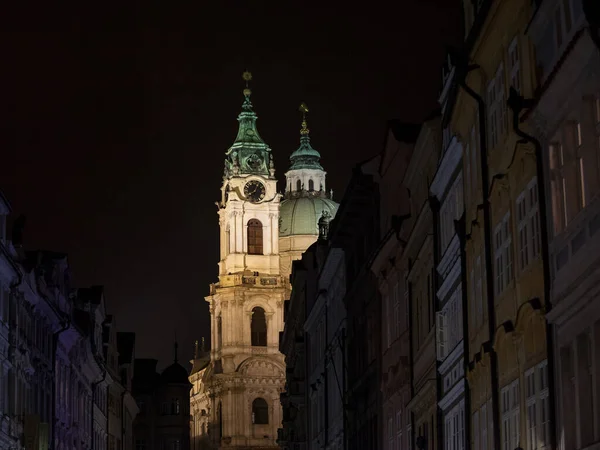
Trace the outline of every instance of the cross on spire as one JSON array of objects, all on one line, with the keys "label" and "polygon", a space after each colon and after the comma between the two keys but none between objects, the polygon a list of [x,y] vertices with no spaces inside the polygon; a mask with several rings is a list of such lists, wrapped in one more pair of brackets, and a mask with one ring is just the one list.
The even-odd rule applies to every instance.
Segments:
[{"label": "cross on spire", "polygon": [[243,73],[242,77],[245,81],[245,89],[243,90],[244,96],[248,97],[251,95],[251,91],[249,87],[249,83],[252,79],[252,73],[247,70]]},{"label": "cross on spire", "polygon": [[301,127],[302,125],[301,132],[300,130],[301,135],[307,135],[309,134],[309,130],[307,126],[306,115],[309,111],[308,107],[307,107],[306,103],[302,102],[299,108],[299,111],[302,112],[302,122]]}]

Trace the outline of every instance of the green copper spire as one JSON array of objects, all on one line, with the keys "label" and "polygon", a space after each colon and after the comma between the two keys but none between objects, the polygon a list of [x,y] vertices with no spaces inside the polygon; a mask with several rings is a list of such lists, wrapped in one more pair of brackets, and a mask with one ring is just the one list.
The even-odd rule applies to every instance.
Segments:
[{"label": "green copper spire", "polygon": [[246,87],[243,91],[244,97],[244,101],[242,105],[242,111],[238,117],[239,127],[237,135],[233,144],[226,152],[225,169],[225,177],[255,174],[270,177],[274,177],[274,168],[271,150],[259,135],[256,125],[257,116],[252,108],[252,104],[250,99],[251,93],[249,86],[249,82],[252,78],[251,72],[245,71],[242,78],[246,81]]},{"label": "green copper spire", "polygon": [[310,169],[323,170],[323,169],[319,162],[320,158],[320,153],[311,146],[309,134],[309,130],[307,126],[306,115],[309,111],[306,103],[301,103],[299,110],[303,113],[302,126],[300,132],[301,135],[299,148],[290,156],[291,165],[290,170],[301,169]]}]

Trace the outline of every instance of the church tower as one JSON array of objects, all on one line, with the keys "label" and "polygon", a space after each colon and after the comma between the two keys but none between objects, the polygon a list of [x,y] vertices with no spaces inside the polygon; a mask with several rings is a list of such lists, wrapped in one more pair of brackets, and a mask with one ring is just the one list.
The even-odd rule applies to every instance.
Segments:
[{"label": "church tower", "polygon": [[239,129],[233,145],[227,150],[219,206],[220,244],[219,281],[211,286],[210,295],[206,297],[211,315],[211,340],[210,363],[199,375],[203,379],[197,384],[190,378],[195,387],[192,391],[191,407],[204,411],[208,418],[207,425],[209,448],[276,448],[277,431],[282,421],[280,397],[285,381],[285,368],[284,359],[278,348],[279,332],[283,330],[283,303],[288,282],[280,273],[279,240],[279,222],[280,196],[276,189],[275,170],[271,150],[259,135],[256,125],[257,116],[253,111],[248,83],[251,79],[250,72],[243,75],[246,82],[242,112],[238,115]]},{"label": "church tower", "polygon": [[290,169],[285,173],[286,181],[286,189],[280,207],[279,249],[280,253],[280,271],[287,279],[291,273],[292,262],[301,258],[302,253],[315,242],[320,234],[319,222],[326,228],[337,212],[339,206],[332,198],[332,191],[327,192],[326,185],[326,173],[320,163],[321,154],[311,144],[307,120],[308,106],[303,102],[300,107],[302,114],[302,120],[300,132],[300,145],[290,156]]}]

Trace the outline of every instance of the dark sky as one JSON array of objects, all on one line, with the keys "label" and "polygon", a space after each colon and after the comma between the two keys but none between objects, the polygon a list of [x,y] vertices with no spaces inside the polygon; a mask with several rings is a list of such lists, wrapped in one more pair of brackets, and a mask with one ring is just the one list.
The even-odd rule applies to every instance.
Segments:
[{"label": "dark sky", "polygon": [[419,121],[435,107],[445,46],[459,31],[458,13],[449,0],[407,0],[383,3],[365,3],[359,8],[328,5],[311,8],[308,3],[253,1],[189,2],[195,5],[182,7],[163,2],[162,7],[123,2],[117,11],[94,11],[57,9],[21,11],[7,17],[13,28],[2,32],[2,124],[0,186],[11,202],[15,215],[26,213],[25,247],[38,248],[68,252],[76,286],[105,284],[107,310],[116,316],[118,329],[137,332],[137,357],[158,357],[163,366],[171,361],[176,329],[182,358],[192,357],[194,339],[210,335],[207,302],[208,284],[217,280],[218,222],[215,203],[219,196],[224,153],[235,137],[243,90],[241,75],[246,67],[253,73],[253,101],[261,135],[272,148],[280,179],[288,166],[288,156],[299,145],[299,103],[308,103],[312,143],[322,154],[329,182],[339,201],[353,165],[381,150],[387,118]]}]

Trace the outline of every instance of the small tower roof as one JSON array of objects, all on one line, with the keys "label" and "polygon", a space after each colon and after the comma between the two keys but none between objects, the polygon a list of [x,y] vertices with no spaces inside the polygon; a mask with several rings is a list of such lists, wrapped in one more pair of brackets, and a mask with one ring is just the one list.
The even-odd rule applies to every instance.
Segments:
[{"label": "small tower roof", "polygon": [[188,372],[183,366],[178,363],[178,344],[176,339],[174,345],[174,362],[169,366],[162,372],[161,377],[162,381],[167,384],[189,384],[188,376]]},{"label": "small tower roof", "polygon": [[309,111],[307,105],[302,102],[299,109],[303,114],[300,133],[300,145],[296,151],[294,151],[290,157],[291,165],[290,170],[303,169],[310,169],[323,170],[323,168],[319,162],[321,156],[319,152],[313,148],[310,142],[309,130],[307,124],[306,115]]},{"label": "small tower roof", "polygon": [[253,174],[267,176],[274,176],[274,171],[272,159],[271,150],[258,133],[256,122],[257,116],[252,107],[252,103],[250,99],[252,93],[249,87],[249,82],[252,78],[251,73],[247,71],[242,75],[247,85],[243,91],[244,97],[244,101],[242,105],[242,110],[237,119],[239,124],[238,132],[233,144],[226,152],[225,171],[225,177],[236,176],[242,174]]}]

